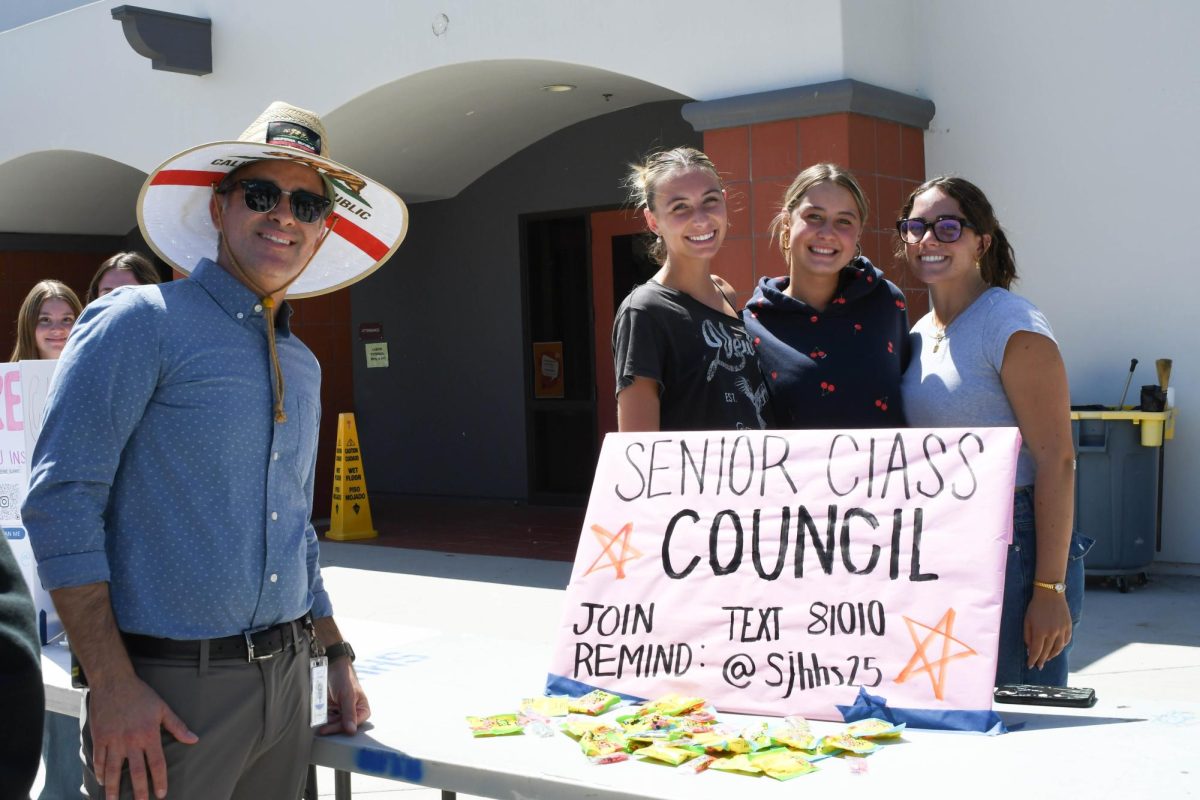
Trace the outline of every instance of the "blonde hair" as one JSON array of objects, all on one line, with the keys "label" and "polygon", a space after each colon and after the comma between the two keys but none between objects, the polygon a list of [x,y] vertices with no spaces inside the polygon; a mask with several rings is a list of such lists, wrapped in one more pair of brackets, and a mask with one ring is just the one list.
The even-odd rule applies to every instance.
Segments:
[{"label": "blonde hair", "polygon": [[11,362],[42,358],[37,346],[35,333],[42,305],[49,299],[63,299],[71,308],[77,318],[82,310],[81,304],[76,294],[70,288],[60,281],[49,279],[38,282],[27,295],[20,308],[17,320],[17,341],[10,358]]},{"label": "blonde hair", "polygon": [[869,212],[869,204],[863,191],[852,173],[836,164],[828,163],[817,163],[800,172],[785,192],[783,197],[780,211],[773,220],[769,229],[771,237],[777,241],[777,245],[786,260],[787,254],[780,235],[790,224],[790,215],[808,192],[817,185],[828,182],[845,189],[852,195],[860,216],[860,223],[864,228]]},{"label": "blonde hair", "polygon": [[[630,204],[638,209],[645,209],[654,213],[657,187],[666,179],[677,172],[696,169],[710,173],[717,181],[721,189],[725,188],[716,167],[708,156],[701,151],[690,147],[679,147],[652,153],[639,164],[631,164],[625,183]],[[656,237],[647,252],[660,265],[665,261],[666,250],[661,238]]]}]

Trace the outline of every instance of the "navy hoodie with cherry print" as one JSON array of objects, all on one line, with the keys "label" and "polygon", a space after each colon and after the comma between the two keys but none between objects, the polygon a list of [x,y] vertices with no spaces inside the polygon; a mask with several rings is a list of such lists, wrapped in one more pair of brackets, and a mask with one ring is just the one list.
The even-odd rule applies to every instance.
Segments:
[{"label": "navy hoodie with cherry print", "polygon": [[784,293],[790,278],[762,278],[742,314],[749,334],[753,338],[780,429],[904,427],[900,381],[910,357],[908,320],[903,293],[864,257],[858,257],[841,271],[835,296],[822,312]]}]

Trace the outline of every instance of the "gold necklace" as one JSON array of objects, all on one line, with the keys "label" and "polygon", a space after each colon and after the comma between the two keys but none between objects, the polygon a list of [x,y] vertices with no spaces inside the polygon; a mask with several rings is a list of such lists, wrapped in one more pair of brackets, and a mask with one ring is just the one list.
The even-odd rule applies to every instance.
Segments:
[{"label": "gold necklace", "polygon": [[939,351],[940,345],[946,338],[945,327],[943,327],[937,331],[935,335],[935,344],[931,351],[935,353]]},{"label": "gold necklace", "polygon": [[939,327],[935,321],[936,330],[932,352],[938,352],[942,343],[948,338],[947,330],[961,314],[971,307],[976,300],[989,288],[985,285],[982,290],[978,291],[963,308],[952,316],[949,320]]}]

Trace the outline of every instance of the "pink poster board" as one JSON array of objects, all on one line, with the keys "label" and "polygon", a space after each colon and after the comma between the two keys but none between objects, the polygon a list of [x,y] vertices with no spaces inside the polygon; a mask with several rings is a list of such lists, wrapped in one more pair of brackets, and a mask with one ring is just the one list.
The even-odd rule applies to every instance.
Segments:
[{"label": "pink poster board", "polygon": [[20,511],[29,482],[29,462],[40,430],[48,392],[57,364],[55,360],[34,360],[0,364],[0,527],[22,571],[38,612],[39,632],[43,644],[47,644],[61,634],[63,629],[49,593],[42,586],[37,574],[33,551],[22,523]]},{"label": "pink poster board", "polygon": [[600,689],[647,699],[673,692],[704,697],[722,711],[841,720],[835,705],[851,705],[862,687],[897,708],[949,710],[990,710],[1019,437],[1016,428],[609,434],[602,449],[549,672],[549,691]]}]

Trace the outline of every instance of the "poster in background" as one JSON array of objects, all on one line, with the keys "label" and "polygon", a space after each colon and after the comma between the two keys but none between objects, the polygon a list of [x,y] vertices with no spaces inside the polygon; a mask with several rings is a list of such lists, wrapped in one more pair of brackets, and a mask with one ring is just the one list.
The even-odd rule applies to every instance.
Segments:
[{"label": "poster in background", "polygon": [[675,692],[705,697],[722,711],[841,720],[836,705],[851,705],[862,688],[896,708],[946,711],[991,709],[1005,560],[1009,541],[1019,432],[1014,428],[610,434],[603,444],[547,681],[548,692],[576,694],[597,687],[639,699]]},{"label": "poster in background", "polygon": [[538,399],[556,399],[565,397],[563,370],[564,365],[563,344],[560,340],[551,342],[532,342],[534,373],[534,397]]},{"label": "poster in background", "polygon": [[0,364],[0,525],[28,584],[38,613],[39,629],[44,645],[62,633],[62,626],[49,594],[42,586],[37,576],[35,559],[20,517],[20,509],[28,486],[29,474],[29,459],[40,430],[50,383],[57,365],[52,359]]}]

